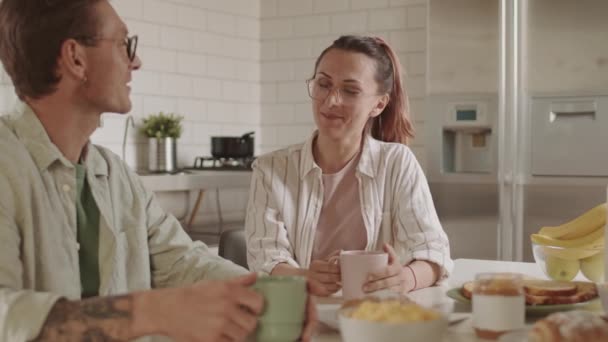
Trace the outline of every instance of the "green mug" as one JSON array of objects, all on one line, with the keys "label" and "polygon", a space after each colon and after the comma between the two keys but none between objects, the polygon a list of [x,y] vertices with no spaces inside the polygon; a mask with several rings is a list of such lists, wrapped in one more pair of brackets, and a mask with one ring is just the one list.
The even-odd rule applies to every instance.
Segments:
[{"label": "green mug", "polygon": [[295,341],[300,338],[306,316],[307,294],[306,278],[299,276],[260,276],[252,287],[254,290],[263,295],[264,299],[264,309],[258,319],[258,324],[255,335],[257,342],[284,342]]}]

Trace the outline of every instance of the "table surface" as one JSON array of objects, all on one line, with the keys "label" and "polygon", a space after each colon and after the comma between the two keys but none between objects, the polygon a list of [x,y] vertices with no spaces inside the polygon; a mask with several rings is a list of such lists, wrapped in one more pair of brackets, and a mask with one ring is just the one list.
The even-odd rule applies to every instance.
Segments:
[{"label": "table surface", "polygon": [[[456,259],[454,263],[454,269],[451,276],[441,285],[412,292],[408,295],[411,299],[426,307],[440,307],[451,312],[450,320],[457,318],[465,318],[465,320],[450,326],[445,336],[444,341],[464,342],[469,341],[481,341],[475,335],[471,323],[470,305],[457,303],[446,295],[447,290],[461,286],[464,282],[473,280],[477,273],[488,272],[514,272],[538,278],[546,278],[539,266],[534,263],[466,259]],[[342,341],[338,332],[322,322],[331,321],[340,305],[341,298],[319,298],[317,303],[321,324],[318,335],[312,340],[316,342],[335,342]],[[601,311],[601,307],[599,303],[590,309]],[[532,318],[527,324],[534,323]],[[581,278],[576,280],[585,280]]]}]

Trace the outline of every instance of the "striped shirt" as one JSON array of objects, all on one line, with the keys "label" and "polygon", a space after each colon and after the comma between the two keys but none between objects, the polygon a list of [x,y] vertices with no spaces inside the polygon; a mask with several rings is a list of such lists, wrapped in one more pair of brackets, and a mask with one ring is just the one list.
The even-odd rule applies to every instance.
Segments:
[{"label": "striped shirt", "polygon": [[[446,278],[453,266],[447,237],[438,219],[425,176],[413,153],[407,146],[395,143],[386,143],[367,137],[364,142],[356,170],[362,214],[367,236],[366,250],[380,250],[384,242],[391,243],[404,265],[416,260],[428,260],[441,266],[441,278]],[[308,268],[311,262],[316,229],[323,203],[324,193],[321,168],[315,163],[312,152],[315,133],[305,143],[288,147],[257,158],[253,166],[253,172],[245,225],[247,239],[248,263],[251,270],[269,274],[278,263],[286,263],[295,267]]]}]

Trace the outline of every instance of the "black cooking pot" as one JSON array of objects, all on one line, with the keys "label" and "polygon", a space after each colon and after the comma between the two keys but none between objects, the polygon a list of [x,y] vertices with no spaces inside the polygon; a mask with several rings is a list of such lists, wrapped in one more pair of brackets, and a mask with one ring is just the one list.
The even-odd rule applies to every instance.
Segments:
[{"label": "black cooking pot", "polygon": [[240,158],[253,157],[254,153],[254,138],[253,136],[255,132],[249,132],[240,137],[211,137],[212,156],[216,158]]}]

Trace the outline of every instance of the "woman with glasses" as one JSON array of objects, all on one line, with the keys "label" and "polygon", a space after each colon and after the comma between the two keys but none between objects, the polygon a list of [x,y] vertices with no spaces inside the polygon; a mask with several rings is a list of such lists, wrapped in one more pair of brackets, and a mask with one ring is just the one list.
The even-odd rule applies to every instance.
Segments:
[{"label": "woman with glasses", "polygon": [[313,76],[307,83],[317,130],[306,142],[262,156],[255,161],[246,220],[248,262],[251,269],[275,275],[303,275],[321,285],[318,295],[329,295],[341,289],[340,268],[336,260],[341,250],[385,250],[389,255],[389,263],[383,272],[370,275],[363,289],[366,293],[386,289],[402,293],[432,285],[447,276],[452,267],[447,237],[438,219],[425,176],[407,143],[414,134],[409,116],[408,103],[402,84],[400,63],[391,48],[380,37],[342,36],[323,51],[316,61]]}]

